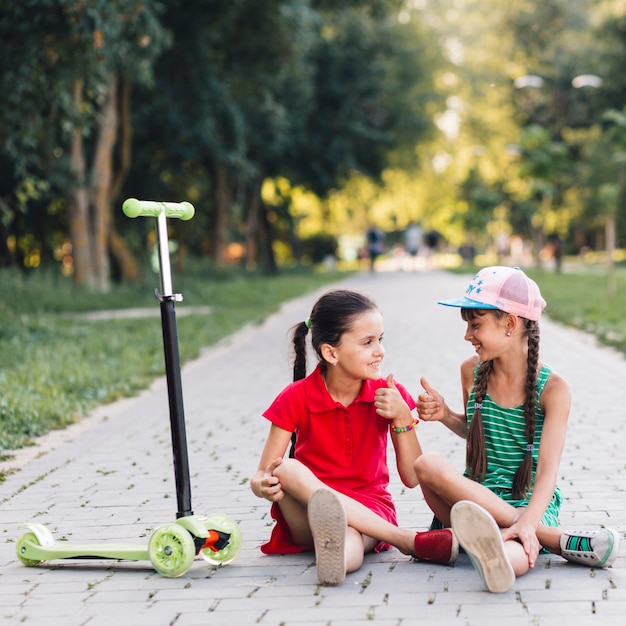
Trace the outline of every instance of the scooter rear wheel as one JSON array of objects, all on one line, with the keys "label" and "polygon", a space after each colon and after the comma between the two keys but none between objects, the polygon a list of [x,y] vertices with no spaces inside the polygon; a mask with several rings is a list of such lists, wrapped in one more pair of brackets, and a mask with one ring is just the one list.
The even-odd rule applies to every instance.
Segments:
[{"label": "scooter rear wheel", "polygon": [[29,532],[23,534],[18,540],[16,546],[16,553],[18,558],[21,562],[23,564],[30,567],[39,565],[45,561],[42,560],[37,560],[26,558],[22,555],[26,550],[25,542],[29,542],[38,545],[42,545],[34,532]]},{"label": "scooter rear wheel", "polygon": [[152,565],[158,573],[166,577],[179,577],[188,571],[192,564],[195,557],[195,547],[194,542],[189,531],[177,524],[171,523],[158,527],[151,535],[148,546],[148,552]]},{"label": "scooter rear wheel", "polygon": [[200,549],[200,555],[204,560],[213,565],[226,565],[230,563],[237,557],[241,550],[242,546],[242,535],[238,524],[231,518],[224,514],[217,513],[202,519],[202,522],[208,530],[215,530],[227,533],[230,535],[229,543],[223,548],[216,552],[208,548]]}]

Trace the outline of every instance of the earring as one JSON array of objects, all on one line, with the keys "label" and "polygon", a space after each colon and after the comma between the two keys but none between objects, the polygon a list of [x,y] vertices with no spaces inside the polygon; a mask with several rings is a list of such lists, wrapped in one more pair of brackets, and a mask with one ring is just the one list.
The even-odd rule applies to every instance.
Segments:
[{"label": "earring", "polygon": [[511,336],[511,332],[509,330],[506,334],[507,337],[510,337]]}]

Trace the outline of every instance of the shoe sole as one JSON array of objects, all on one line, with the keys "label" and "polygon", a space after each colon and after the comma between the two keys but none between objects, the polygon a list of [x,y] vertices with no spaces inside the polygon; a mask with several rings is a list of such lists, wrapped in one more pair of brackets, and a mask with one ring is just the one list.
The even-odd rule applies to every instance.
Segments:
[{"label": "shoe sole", "polygon": [[344,509],[336,495],[331,490],[321,489],[313,493],[309,501],[307,514],[314,542],[318,580],[323,584],[331,586],[342,584],[346,576],[345,557],[345,548],[347,529],[347,520]]},{"label": "shoe sole", "polygon": [[490,514],[484,509],[475,503],[467,501],[460,501],[451,509],[451,522],[453,530],[461,547],[465,550],[473,564],[480,574],[487,589],[493,593],[503,593],[509,590],[514,585],[516,578],[512,567],[506,554],[500,530]]}]

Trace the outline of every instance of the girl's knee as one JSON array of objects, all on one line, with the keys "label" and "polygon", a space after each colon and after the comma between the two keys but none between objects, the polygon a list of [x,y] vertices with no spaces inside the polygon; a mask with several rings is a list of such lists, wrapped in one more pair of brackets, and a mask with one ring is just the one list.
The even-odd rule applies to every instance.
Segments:
[{"label": "girl's knee", "polygon": [[311,492],[318,487],[323,485],[306,466],[296,459],[289,458],[283,460],[281,464],[275,468],[273,475],[277,477],[283,487],[283,491],[295,493],[299,500],[304,496],[306,492]]},{"label": "girl's knee", "polygon": [[442,472],[448,461],[442,455],[436,452],[425,452],[416,459],[414,463],[414,469],[420,484],[423,485],[433,484],[435,481],[440,482]]},{"label": "girl's knee", "polygon": [[279,479],[280,483],[285,487],[297,480],[298,478],[306,468],[302,463],[292,458],[288,458],[283,460],[281,464],[276,467],[273,472],[274,476]]}]

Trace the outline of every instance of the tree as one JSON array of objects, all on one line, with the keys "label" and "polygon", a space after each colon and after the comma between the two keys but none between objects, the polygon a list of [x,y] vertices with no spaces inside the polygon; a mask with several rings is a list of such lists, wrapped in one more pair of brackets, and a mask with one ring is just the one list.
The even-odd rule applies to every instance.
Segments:
[{"label": "tree", "polygon": [[[161,57],[156,65],[156,85],[142,91],[143,106],[136,110],[138,156],[132,174],[132,184],[142,186],[136,179],[151,179],[152,193],[166,193],[201,201],[196,231],[216,263],[223,263],[227,240],[242,226],[235,221],[259,205],[264,164],[276,160],[290,138],[292,120],[303,107],[309,83],[301,60],[309,41],[308,3],[274,0],[204,1],[192,3],[169,0],[164,17],[176,41],[184,42]],[[262,222],[257,218],[255,228]]]},{"label": "tree", "polygon": [[94,0],[88,4],[67,0],[28,0],[18,3],[6,3],[0,22],[3,65],[0,101],[2,159],[10,165],[11,183],[3,188],[3,223],[10,228],[18,216],[36,210],[47,212],[63,207],[73,251],[75,281],[103,291],[109,287],[109,246],[111,238],[111,205],[128,166],[130,83],[150,80],[150,62],[168,41],[158,20],[158,8],[137,0]]},{"label": "tree", "polygon": [[[186,3],[170,0],[165,18],[176,39],[186,40],[160,59],[156,66],[157,88],[143,91],[142,101],[147,104],[137,112],[137,145],[143,146],[144,156],[134,164],[133,183],[148,171],[158,190],[164,182],[176,194],[196,194],[198,198],[209,198],[203,206],[201,231],[211,233],[208,247],[215,262],[223,262],[227,237],[240,237],[246,242],[248,262],[270,271],[276,269],[272,243],[278,235],[288,240],[293,228],[291,211],[281,214],[265,204],[260,193],[264,179],[283,176],[322,195],[341,185],[354,170],[377,176],[401,146],[413,145],[429,128],[427,104],[433,93],[419,84],[429,84],[428,56],[417,62],[415,52],[425,47],[415,34],[397,26],[398,2],[359,1],[330,3],[282,0]],[[163,136],[176,139],[165,148]]]}]

